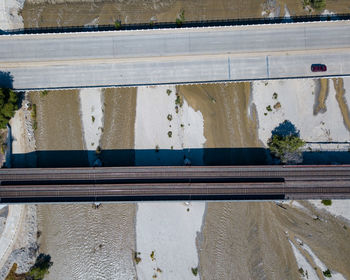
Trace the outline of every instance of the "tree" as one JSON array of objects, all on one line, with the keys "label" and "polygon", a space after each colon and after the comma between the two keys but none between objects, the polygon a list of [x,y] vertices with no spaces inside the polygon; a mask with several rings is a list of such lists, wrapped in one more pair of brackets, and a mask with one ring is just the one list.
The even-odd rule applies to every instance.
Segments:
[{"label": "tree", "polygon": [[296,135],[289,135],[285,136],[279,135],[274,135],[269,139],[268,144],[269,148],[272,154],[277,157],[280,158],[282,163],[286,163],[296,154],[300,154],[300,148],[304,146],[305,142]]},{"label": "tree", "polygon": [[8,88],[0,88],[0,128],[6,128],[6,126],[11,118],[14,116],[15,112],[18,108],[18,97],[16,93],[12,90]]}]

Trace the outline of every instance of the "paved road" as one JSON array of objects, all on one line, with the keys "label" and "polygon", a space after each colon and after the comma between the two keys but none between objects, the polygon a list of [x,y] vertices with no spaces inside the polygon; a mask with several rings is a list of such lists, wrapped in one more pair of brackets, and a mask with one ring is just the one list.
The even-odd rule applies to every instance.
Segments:
[{"label": "paved road", "polygon": [[198,167],[124,167],[102,168],[69,168],[29,169],[0,169],[0,202],[39,202],[96,201],[184,200],[231,200],[254,199],[258,200],[295,199],[311,199],[350,198],[350,165],[341,166],[222,166],[212,167],[208,166]]},{"label": "paved road", "polygon": [[24,35],[0,36],[0,71],[10,72],[14,77],[13,86],[18,89],[41,88],[135,85],[229,81],[294,77],[307,77],[316,76],[310,70],[311,63],[325,63],[328,67],[327,73],[320,73],[316,75],[341,76],[350,74],[350,21],[313,23],[205,28],[157,30],[68,34]]}]

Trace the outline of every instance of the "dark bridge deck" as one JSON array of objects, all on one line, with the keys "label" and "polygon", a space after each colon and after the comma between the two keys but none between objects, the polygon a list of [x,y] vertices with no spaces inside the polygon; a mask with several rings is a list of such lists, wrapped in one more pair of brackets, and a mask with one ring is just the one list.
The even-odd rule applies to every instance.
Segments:
[{"label": "dark bridge deck", "polygon": [[0,169],[0,203],[48,202],[109,201],[138,201],[161,200],[265,200],[288,199],[312,199],[350,198],[350,165],[337,165],[333,166],[227,166],[185,167],[129,167],[93,168],[4,169]]}]

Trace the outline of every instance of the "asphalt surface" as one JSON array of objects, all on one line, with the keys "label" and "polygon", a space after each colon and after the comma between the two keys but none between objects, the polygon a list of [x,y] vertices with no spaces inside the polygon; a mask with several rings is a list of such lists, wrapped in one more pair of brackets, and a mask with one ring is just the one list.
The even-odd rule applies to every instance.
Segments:
[{"label": "asphalt surface", "polygon": [[[26,35],[5,35],[0,37],[0,71],[9,72],[13,77],[13,87],[19,89],[87,87],[100,86],[126,86],[160,84],[211,82],[264,79],[297,78],[319,76],[344,76],[350,74],[350,22],[346,21],[330,22],[225,27],[109,32]],[[322,63],[327,65],[328,71],[324,73],[312,73],[309,67],[314,63]]]},{"label": "asphalt surface", "polygon": [[350,198],[350,165],[338,165],[336,166],[217,166],[189,167],[122,167],[100,168],[59,168],[37,169],[0,169],[0,203],[37,202],[107,201],[176,200],[243,200],[252,199],[256,200],[297,199],[315,199]]}]

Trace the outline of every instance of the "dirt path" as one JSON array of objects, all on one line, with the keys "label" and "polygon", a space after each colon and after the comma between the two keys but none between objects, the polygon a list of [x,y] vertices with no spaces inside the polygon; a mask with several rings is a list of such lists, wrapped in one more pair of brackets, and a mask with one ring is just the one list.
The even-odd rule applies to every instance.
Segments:
[{"label": "dirt path", "polygon": [[326,101],[328,96],[329,90],[329,84],[328,79],[317,79],[319,80],[315,80],[316,86],[315,100],[314,111],[314,115],[316,115],[319,113],[324,113],[327,109],[326,105]]}]

